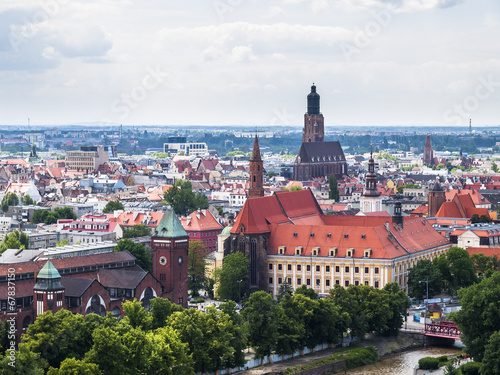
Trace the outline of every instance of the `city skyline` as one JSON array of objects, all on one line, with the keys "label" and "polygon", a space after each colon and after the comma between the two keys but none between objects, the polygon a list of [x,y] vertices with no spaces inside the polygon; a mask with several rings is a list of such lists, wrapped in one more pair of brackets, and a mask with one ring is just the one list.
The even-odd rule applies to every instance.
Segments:
[{"label": "city skyline", "polygon": [[169,4],[96,1],[92,2],[51,0],[40,3],[31,0],[21,3],[7,1],[0,4],[0,125],[26,125],[28,117],[33,125],[83,124],[166,125],[220,125],[301,126],[306,108],[306,96],[313,81],[317,86],[326,127],[337,126],[397,125],[408,126],[467,126],[470,118],[476,126],[495,126],[500,123],[495,106],[500,95],[499,61],[493,47],[500,28],[500,4],[489,0],[431,0],[424,2],[409,0],[385,0],[325,1],[284,0],[275,2],[223,0],[186,2]]}]

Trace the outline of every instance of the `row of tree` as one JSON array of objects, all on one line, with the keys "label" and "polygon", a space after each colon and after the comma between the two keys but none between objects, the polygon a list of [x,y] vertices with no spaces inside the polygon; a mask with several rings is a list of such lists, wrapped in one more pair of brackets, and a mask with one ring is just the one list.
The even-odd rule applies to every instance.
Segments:
[{"label": "row of tree", "polygon": [[480,373],[484,375],[495,375],[500,374],[500,321],[499,317],[500,307],[500,272],[495,272],[491,273],[487,273],[481,281],[458,291],[459,300],[462,307],[460,311],[452,314],[451,319],[455,321],[462,333],[462,341],[466,346],[467,353],[477,362],[482,362]]},{"label": "row of tree", "polygon": [[35,204],[34,200],[29,196],[31,195],[26,194],[20,198],[14,193],[13,192],[6,194],[2,199],[1,204],[0,202],[0,207],[3,212],[7,212],[9,206],[14,206],[19,205],[20,202],[24,205],[33,205]]},{"label": "row of tree", "polygon": [[500,262],[496,256],[489,257],[482,254],[477,254],[469,255],[468,251],[459,247],[451,247],[448,251],[433,260],[420,260],[414,267],[409,270],[408,280],[409,296],[416,298],[420,298],[426,295],[426,281],[428,280],[429,299],[443,291],[451,295],[457,295],[458,289],[470,286],[478,281],[477,274],[480,277],[491,274],[500,268]]},{"label": "row of tree", "polygon": [[299,289],[295,294],[284,292],[278,304],[268,293],[261,291],[251,295],[242,314],[238,313],[236,304],[231,301],[220,304],[220,311],[210,306],[205,313],[195,309],[187,309],[171,304],[168,299],[158,298],[151,300],[151,309],[147,310],[137,301],[123,303],[124,319],[115,319],[110,313],[104,317],[93,314],[84,316],[63,310],[53,314],[49,311],[38,317],[23,336],[16,357],[15,369],[8,365],[10,360],[5,351],[9,345],[7,339],[8,323],[3,323],[0,332],[0,343],[2,347],[0,361],[0,373],[5,374],[67,374],[71,373],[92,374],[134,374],[138,373],[192,375],[198,372],[212,372],[225,368],[245,365],[244,351],[249,345],[254,348],[257,357],[261,358],[272,353],[290,354],[305,347],[313,347],[322,343],[339,343],[347,330],[359,336],[372,331],[382,334],[396,334],[401,325],[410,301],[397,285],[393,283],[380,290],[365,286],[335,287],[328,298],[316,299],[314,291],[306,288]]}]

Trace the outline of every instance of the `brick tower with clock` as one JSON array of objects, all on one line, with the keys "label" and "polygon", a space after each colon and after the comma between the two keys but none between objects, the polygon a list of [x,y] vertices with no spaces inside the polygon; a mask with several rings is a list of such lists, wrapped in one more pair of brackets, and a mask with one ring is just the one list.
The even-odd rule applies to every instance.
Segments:
[{"label": "brick tower with clock", "polygon": [[168,208],[158,225],[151,239],[153,270],[154,277],[159,281],[162,286],[162,297],[167,298],[172,302],[187,308],[188,286],[187,287],[188,270],[188,252],[189,238],[187,234],[172,208]]}]

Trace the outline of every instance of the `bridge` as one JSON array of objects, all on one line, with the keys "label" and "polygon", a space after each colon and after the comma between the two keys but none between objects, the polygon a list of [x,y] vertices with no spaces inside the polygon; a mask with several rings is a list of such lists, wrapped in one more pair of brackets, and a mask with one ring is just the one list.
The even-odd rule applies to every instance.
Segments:
[{"label": "bridge", "polygon": [[444,321],[439,322],[441,323],[434,323],[430,324],[426,323],[424,331],[425,336],[439,337],[443,338],[454,339],[460,340],[462,334],[460,330],[456,326],[454,322]]}]

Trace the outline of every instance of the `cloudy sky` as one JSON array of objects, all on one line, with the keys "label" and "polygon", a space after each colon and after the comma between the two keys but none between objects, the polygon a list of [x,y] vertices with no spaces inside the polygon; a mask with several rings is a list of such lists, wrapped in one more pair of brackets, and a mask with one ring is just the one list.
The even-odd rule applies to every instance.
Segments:
[{"label": "cloudy sky", "polygon": [[32,125],[107,122],[135,125],[147,124],[186,125],[301,125],[306,107],[306,97],[314,81],[321,96],[321,108],[327,126],[372,125],[444,126],[467,125],[470,117],[475,125],[500,125],[500,0],[185,0],[181,1],[121,0],[1,0],[0,5],[0,124],[25,125],[29,116]]}]

